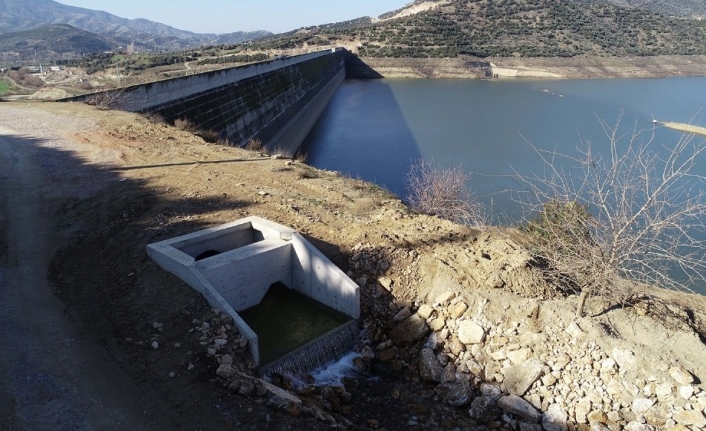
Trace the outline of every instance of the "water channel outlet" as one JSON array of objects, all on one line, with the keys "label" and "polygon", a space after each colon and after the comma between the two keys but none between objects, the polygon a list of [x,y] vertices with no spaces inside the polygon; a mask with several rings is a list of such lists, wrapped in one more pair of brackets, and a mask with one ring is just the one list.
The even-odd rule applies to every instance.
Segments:
[{"label": "water channel outlet", "polygon": [[212,307],[218,308],[231,315],[240,333],[248,338],[250,352],[261,373],[309,371],[341,356],[353,346],[358,334],[357,320],[360,314],[360,288],[352,280],[295,230],[258,217],[248,217],[234,222],[148,245],[147,253],[158,265],[177,276],[204,296]]}]

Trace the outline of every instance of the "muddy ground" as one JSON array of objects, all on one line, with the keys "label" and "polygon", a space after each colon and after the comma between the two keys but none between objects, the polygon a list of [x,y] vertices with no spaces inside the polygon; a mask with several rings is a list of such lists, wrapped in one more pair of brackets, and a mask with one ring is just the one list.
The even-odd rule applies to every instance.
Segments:
[{"label": "muddy ground", "polygon": [[[390,259],[384,275],[394,280],[397,300],[411,304],[433,293],[423,256],[461,269],[479,237],[490,243],[497,233],[481,233],[434,218],[412,214],[399,200],[370,184],[310,168],[301,162],[270,158],[249,151],[209,144],[189,133],[131,114],[100,110],[80,104],[32,104],[0,103],[0,365],[0,428],[12,430],[71,429],[331,429],[331,423],[303,415],[296,418],[225,390],[215,376],[216,360],[208,356],[192,331],[194,321],[209,312],[206,302],[190,288],[152,263],[144,250],[147,244],[251,215],[267,218],[299,230],[346,272],[357,249]],[[352,410],[337,421],[355,430],[374,426],[405,430],[416,415],[431,417],[439,426],[465,428],[464,411],[435,405],[428,398],[429,389],[397,379],[393,371],[381,366],[376,370],[381,378],[352,388]],[[366,290],[362,309],[365,318],[375,314],[392,299]],[[548,294],[531,283],[517,282],[513,294],[540,297]],[[455,283],[466,286],[473,275],[459,271]],[[692,350],[683,360],[695,364]],[[663,336],[653,331],[649,337]]]}]

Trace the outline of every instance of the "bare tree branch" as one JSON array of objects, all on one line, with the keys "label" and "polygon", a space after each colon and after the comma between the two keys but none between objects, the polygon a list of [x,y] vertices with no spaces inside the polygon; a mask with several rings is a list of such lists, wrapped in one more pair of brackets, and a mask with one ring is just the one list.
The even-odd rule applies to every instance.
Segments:
[{"label": "bare tree branch", "polygon": [[613,128],[601,121],[608,145],[604,152],[596,151],[592,142],[584,141],[577,157],[532,147],[545,165],[545,175],[523,176],[515,172],[515,178],[522,187],[517,195],[525,213],[524,229],[531,235],[534,252],[546,262],[547,275],[574,284],[583,295],[609,295],[623,301],[640,288],[649,285],[690,291],[695,284],[706,285],[706,179],[697,170],[697,164],[702,163],[706,145],[696,141],[694,135],[685,135],[673,146],[655,145],[654,129],[649,136],[643,131],[620,134],[618,130],[619,122]]},{"label": "bare tree branch", "polygon": [[467,186],[470,176],[461,167],[449,168],[442,167],[433,161],[422,160],[412,166],[407,178],[408,199],[412,208],[416,211],[421,213],[438,216],[455,222],[471,226],[480,226],[487,225],[489,220],[488,212],[484,206],[474,198]]}]

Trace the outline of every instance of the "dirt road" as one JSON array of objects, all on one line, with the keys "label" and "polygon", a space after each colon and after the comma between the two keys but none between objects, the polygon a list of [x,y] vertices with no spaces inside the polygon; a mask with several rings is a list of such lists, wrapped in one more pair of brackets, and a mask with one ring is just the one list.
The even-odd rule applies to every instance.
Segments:
[{"label": "dirt road", "polygon": [[[127,413],[132,407],[117,399],[119,394],[100,357],[83,344],[66,316],[64,304],[56,298],[47,280],[49,265],[60,239],[52,216],[67,194],[67,184],[55,186],[50,169],[57,167],[45,146],[61,146],[61,141],[55,138],[50,141],[24,135],[34,128],[41,130],[53,125],[50,117],[39,123],[32,121],[13,122],[14,115],[3,115],[0,127],[0,327],[0,405],[0,428],[11,429],[138,429],[143,426]],[[75,171],[66,175],[75,185],[90,182],[90,177]]]}]

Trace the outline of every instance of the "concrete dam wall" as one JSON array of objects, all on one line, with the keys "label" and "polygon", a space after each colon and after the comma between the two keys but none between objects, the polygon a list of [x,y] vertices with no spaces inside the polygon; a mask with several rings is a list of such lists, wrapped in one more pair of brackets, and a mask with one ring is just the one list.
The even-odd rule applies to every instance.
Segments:
[{"label": "concrete dam wall", "polygon": [[[346,57],[351,54],[342,49],[337,49],[278,59],[265,62],[129,87],[122,91],[120,108],[134,112],[158,114],[171,123],[178,119],[187,119],[204,131],[214,131],[233,145],[242,146],[251,140],[259,140],[270,149],[280,148],[292,155],[297,150],[337,89],[346,77]],[[69,100],[85,100],[85,96]]]}]

